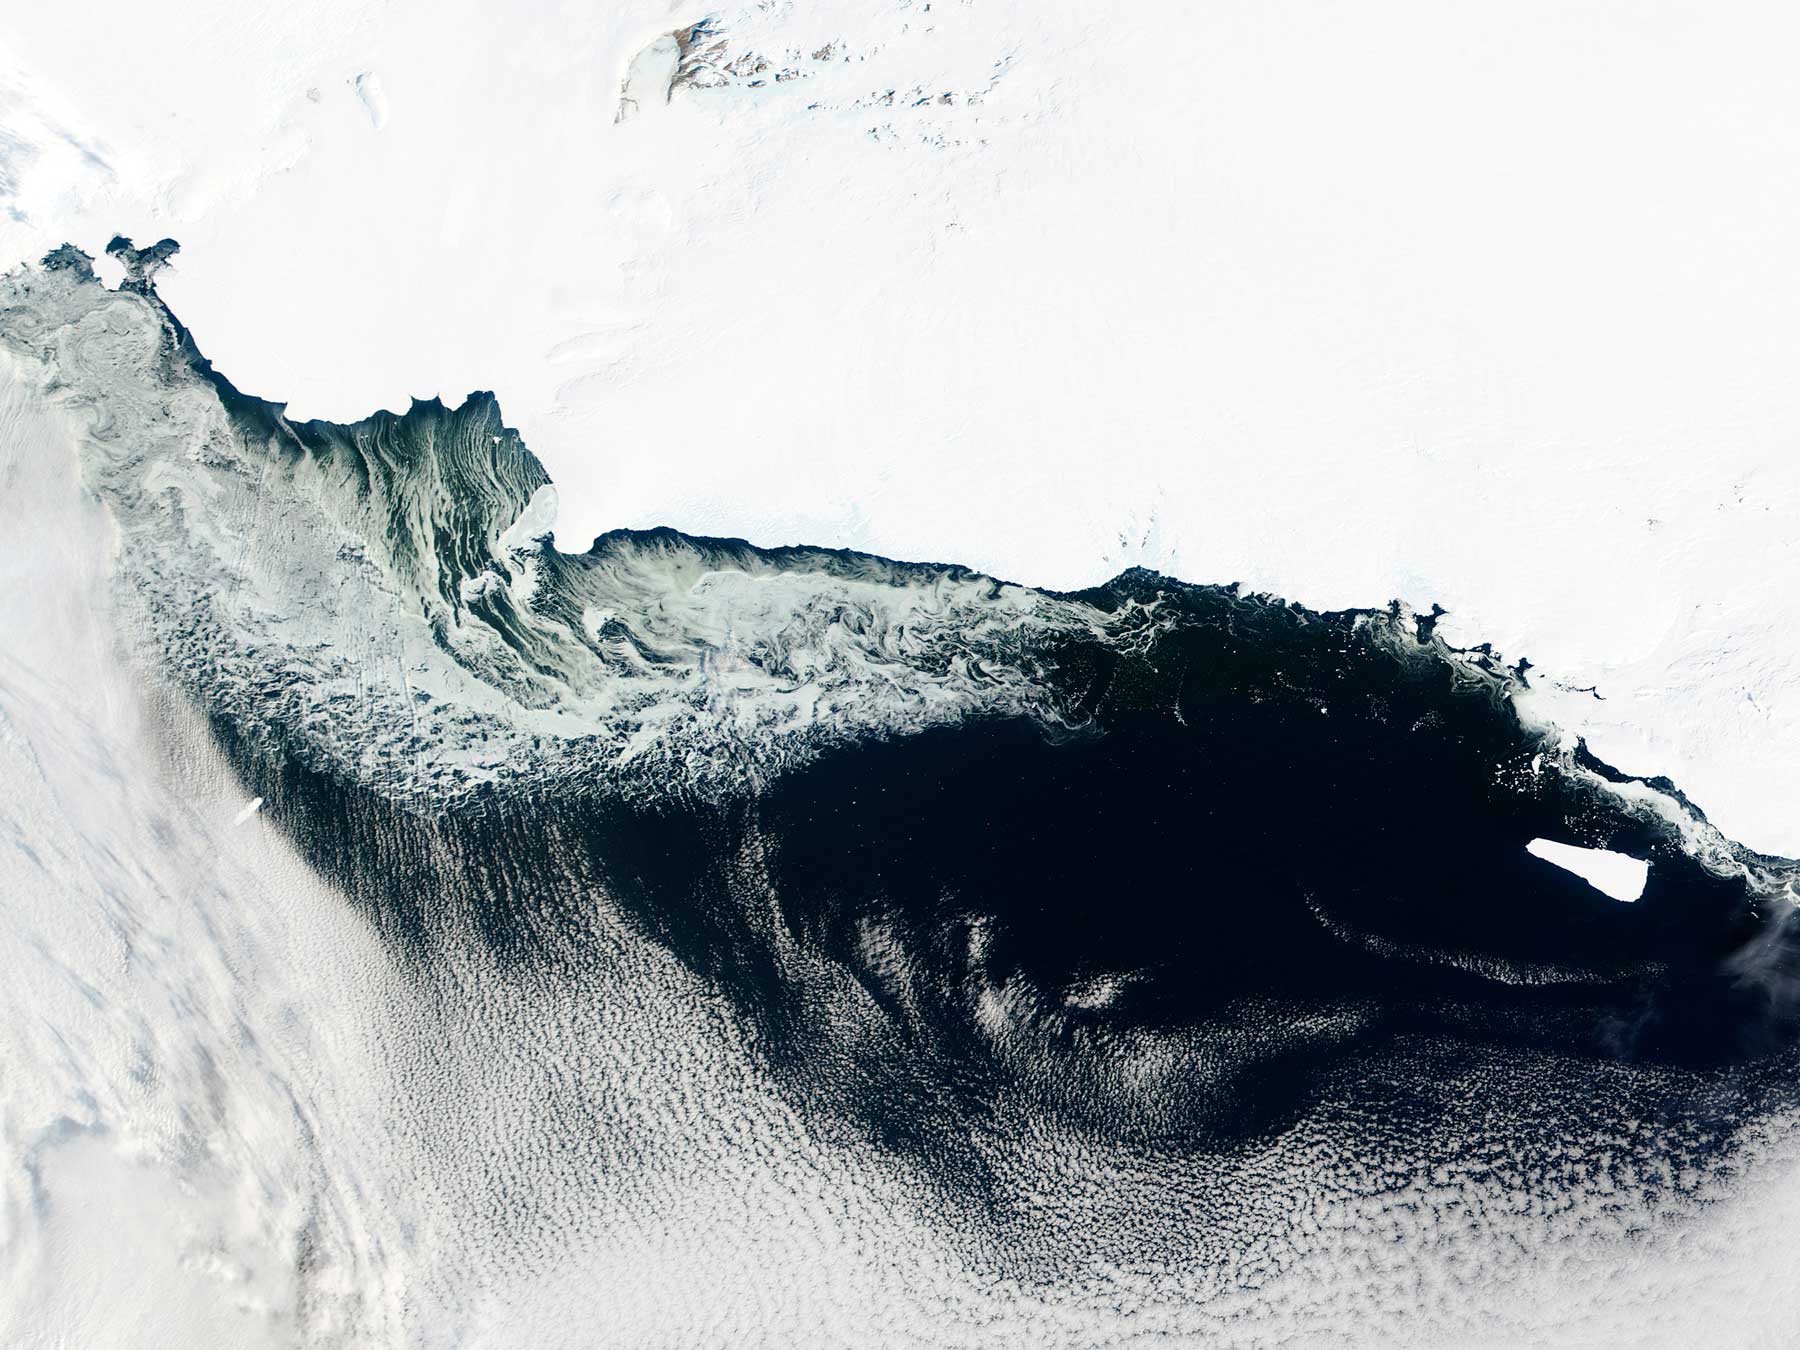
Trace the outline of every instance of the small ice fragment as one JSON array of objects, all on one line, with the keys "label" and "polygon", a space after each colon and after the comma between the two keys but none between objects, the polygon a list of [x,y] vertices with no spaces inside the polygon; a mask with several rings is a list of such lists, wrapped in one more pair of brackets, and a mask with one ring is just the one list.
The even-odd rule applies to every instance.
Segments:
[{"label": "small ice fragment", "polygon": [[1647,880],[1648,862],[1607,850],[1578,847],[1538,838],[1526,845],[1529,853],[1577,875],[1611,898],[1626,902],[1635,901],[1641,896]]},{"label": "small ice fragment", "polygon": [[354,91],[362,104],[373,128],[379,132],[385,127],[389,114],[388,100],[378,74],[366,71],[355,75],[353,82]]},{"label": "small ice fragment", "polygon": [[259,811],[264,803],[264,798],[260,795],[251,799],[235,816],[231,822],[234,827],[243,824]]}]

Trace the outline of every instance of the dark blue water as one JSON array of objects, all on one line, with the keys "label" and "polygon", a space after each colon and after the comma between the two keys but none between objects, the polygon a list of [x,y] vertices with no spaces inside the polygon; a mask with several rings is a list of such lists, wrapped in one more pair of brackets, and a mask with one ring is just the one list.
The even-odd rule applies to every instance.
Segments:
[{"label": "dark blue water", "polygon": [[[748,1029],[757,1053],[806,1110],[957,1172],[956,1146],[1021,1099],[1103,1134],[1190,1152],[1229,1149],[1323,1115],[1344,1119],[1351,1153],[1405,1118],[1410,1142],[1494,1132],[1516,1144],[1530,1115],[1540,1139],[1635,1130],[1642,1121],[1678,1121],[1683,1140],[1731,1131],[1792,1093],[1800,960],[1781,884],[1794,865],[1717,844],[1730,867],[1701,867],[1666,818],[1606,789],[1625,776],[1522,725],[1510,697],[1530,672],[1437,643],[1433,622],[1390,611],[1326,613],[1134,571],[1077,598],[1102,610],[1152,606],[1161,626],[1136,647],[1073,630],[1028,653],[1067,726],[991,716],[906,736],[838,744],[804,767],[702,802],[680,791],[621,794],[605,775],[481,791],[438,810],[396,805],[314,761],[279,728],[242,726],[227,709],[210,708],[217,736],[273,819],[403,959],[429,968],[471,943],[533,979],[581,969],[607,908],[700,973]],[[171,315],[171,360],[191,363],[270,452],[335,456],[382,480],[383,501],[429,490],[441,576],[470,576],[495,520],[510,521],[545,475],[486,399],[451,413],[435,403],[347,428],[294,426],[214,373]],[[1651,863],[1642,898],[1622,904],[1525,850],[1535,837],[1621,851]],[[117,250],[143,293],[170,250]],[[1704,823],[1672,784],[1651,780],[1677,814]],[[1452,1092],[1457,1081],[1537,1086]]]},{"label": "dark blue water", "polygon": [[[723,991],[806,1102],[904,1148],[1010,1092],[1038,1092],[1053,1111],[1110,1037],[1133,1031],[1198,1036],[1213,1064],[1173,1117],[1158,1105],[1162,1144],[1206,1149],[1269,1133],[1390,1070],[1398,1047],[1425,1045],[1458,1066],[1550,1056],[1570,1074],[1642,1075],[1646,1091],[1672,1080],[1729,1100],[1792,1046],[1797,1026],[1785,996],[1793,944],[1777,909],[1743,880],[1715,877],[1681,850],[1672,828],[1601,788],[1604,765],[1589,775],[1546,767],[1554,750],[1516,718],[1501,673],[1474,673],[1392,615],[1328,615],[1135,573],[1087,597],[1103,605],[1153,598],[1180,620],[1135,655],[1072,637],[1044,654],[1050,679],[1066,683],[1083,718],[1064,734],[1021,720],[992,719],[843,748],[736,800],[634,809],[598,793],[494,794],[424,819],[218,728],[271,812],[400,950],[425,963],[471,937],[522,969],[579,959],[598,903],[611,903]],[[1650,859],[1650,881],[1637,903],[1619,903],[1524,849],[1540,835]],[[798,949],[855,979],[895,1033],[880,1051],[851,1044],[836,1004],[781,955]],[[983,1028],[974,990],[1027,989],[1014,1025]],[[1128,1136],[1142,1123],[1132,1100],[1084,1101],[1073,1108]],[[1081,997],[1100,980],[1115,981],[1110,999]]]}]

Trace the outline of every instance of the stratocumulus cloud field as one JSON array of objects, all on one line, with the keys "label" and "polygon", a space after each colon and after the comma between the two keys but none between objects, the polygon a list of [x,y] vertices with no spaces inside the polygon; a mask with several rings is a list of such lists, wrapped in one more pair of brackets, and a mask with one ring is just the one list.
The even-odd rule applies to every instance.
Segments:
[{"label": "stratocumulus cloud field", "polygon": [[[113,289],[73,247],[0,281],[5,555],[0,727],[7,799],[1,1332],[8,1344],[458,1345],[1743,1344],[1791,1339],[1795,1027],[1794,862],[1736,844],[1676,782],[1624,773],[1533,711],[1531,665],[1445,641],[1438,616],[1388,604],[1329,612],[1135,568],[1085,591],[1051,592],[960,568],[656,531],[611,531],[580,553],[557,547],[551,478],[486,394],[344,424],[296,421],[215,371],[156,289],[174,250],[115,241]],[[1543,838],[1644,863],[1643,892],[1626,904],[1527,847]]]}]

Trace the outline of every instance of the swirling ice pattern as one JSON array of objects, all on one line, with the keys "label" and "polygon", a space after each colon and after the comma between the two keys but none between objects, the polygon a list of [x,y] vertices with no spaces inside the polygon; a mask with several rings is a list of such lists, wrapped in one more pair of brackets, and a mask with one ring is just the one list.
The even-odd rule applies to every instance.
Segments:
[{"label": "swirling ice pattern", "polygon": [[764,550],[661,532],[609,534],[584,555],[557,552],[547,535],[555,500],[546,476],[484,394],[451,411],[435,402],[347,427],[286,423],[278,408],[222,390],[188,363],[179,335],[151,296],[97,286],[80,263],[6,279],[0,314],[9,345],[47,361],[46,378],[89,415],[84,465],[118,519],[130,577],[168,660],[214,708],[263,726],[394,796],[455,796],[475,783],[580,773],[604,790],[715,790],[803,758],[823,741],[916,729],[984,712],[1011,711],[1056,723],[1062,716],[1033,663],[1032,644],[1069,629],[1127,643],[1157,620],[1146,612],[1111,614],[954,568],[915,566],[817,549]]}]

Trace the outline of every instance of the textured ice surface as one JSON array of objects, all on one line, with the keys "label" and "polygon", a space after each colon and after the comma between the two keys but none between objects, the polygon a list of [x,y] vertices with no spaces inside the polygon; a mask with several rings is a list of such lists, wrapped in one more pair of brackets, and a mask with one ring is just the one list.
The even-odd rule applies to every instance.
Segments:
[{"label": "textured ice surface", "polygon": [[[243,389],[290,398],[295,416],[341,420],[490,388],[559,483],[565,548],[622,525],[958,561],[1000,577],[1062,587],[1093,584],[1129,565],[1285,595],[1322,610],[1401,600],[1447,607],[1446,635],[1537,663],[1536,700],[1616,765],[1680,780],[1737,839],[1772,852],[1800,853],[1800,591],[1769,580],[1798,571],[1795,349],[1800,109],[1787,94],[1797,15],[1763,0],[1633,10],[1599,2],[1450,10],[1418,0],[1326,12],[1299,2],[1145,6],[1101,16],[1090,4],[841,0],[684,11],[646,0],[603,6],[197,0],[144,24],[99,0],[13,7],[0,21],[1,253],[22,262],[71,237],[95,254],[115,230],[189,246],[166,294]],[[675,45],[671,96],[620,122],[621,83],[642,54]]]}]

